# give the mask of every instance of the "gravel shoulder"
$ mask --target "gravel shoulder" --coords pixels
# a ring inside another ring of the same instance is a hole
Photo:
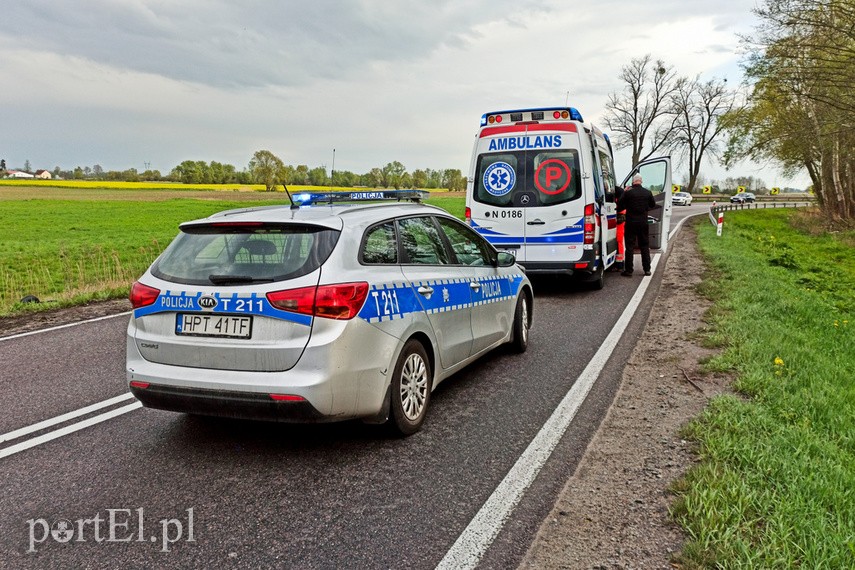
[[[700,345],[698,332],[704,328],[703,316],[711,304],[695,292],[704,275],[704,266],[697,248],[695,222],[685,224],[672,244],[661,286],[644,331],[625,367],[619,390],[611,407],[573,476],[569,479],[550,513],[543,522],[519,569],[525,570],[562,569],[653,569],[678,567],[674,557],[680,552],[686,537],[679,527],[670,520],[669,509],[675,498],[668,488],[684,475],[696,460],[695,447],[680,437],[681,428],[704,409],[710,398],[728,390],[730,377],[702,373],[699,363],[715,352]],[[658,347],[664,344],[672,348],[664,359]]]

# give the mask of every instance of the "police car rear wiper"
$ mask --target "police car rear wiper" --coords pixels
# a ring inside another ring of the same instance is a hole
[[[208,278],[212,283],[217,285],[239,283],[265,283],[272,282],[273,278],[257,278],[245,275],[225,275],[211,274]]]

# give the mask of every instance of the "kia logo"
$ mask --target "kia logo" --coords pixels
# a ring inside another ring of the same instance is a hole
[[[211,310],[215,308],[218,304],[218,300],[212,296],[204,296],[199,299],[198,304],[202,309]]]

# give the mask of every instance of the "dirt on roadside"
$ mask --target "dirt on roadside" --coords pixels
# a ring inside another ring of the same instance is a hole
[[[85,305],[40,312],[33,312],[10,317],[0,317],[0,337],[10,336],[42,329],[59,326],[99,317],[113,315],[131,310],[131,305],[129,299],[117,299],[106,301],[93,302]]]
[[[704,327],[703,316],[711,304],[695,292],[704,275],[704,265],[697,249],[695,223],[685,225],[672,243],[661,286],[644,331],[626,365],[619,390],[612,405],[574,474],[564,488],[520,566],[521,570],[568,569],[653,569],[678,567],[673,558],[680,551],[686,536],[670,518],[669,509],[675,498],[668,487],[684,475],[696,460],[694,446],[680,437],[681,428],[702,411],[711,397],[728,390],[731,379],[725,376],[706,374],[699,370],[699,363],[715,351],[701,347],[698,332]],[[672,347],[664,359],[660,347]]]

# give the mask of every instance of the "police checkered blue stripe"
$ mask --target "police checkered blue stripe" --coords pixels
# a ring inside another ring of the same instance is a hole
[[[482,287],[475,289],[469,286],[473,280],[461,278],[417,281],[410,285],[398,282],[379,284],[372,286],[365,304],[360,312],[359,317],[371,323],[390,321],[407,315],[414,312],[423,311],[429,314],[459,310],[501,301],[516,296],[523,279],[521,274],[507,276],[477,278]],[[421,288],[432,288],[432,292],[423,294],[417,291]]]

